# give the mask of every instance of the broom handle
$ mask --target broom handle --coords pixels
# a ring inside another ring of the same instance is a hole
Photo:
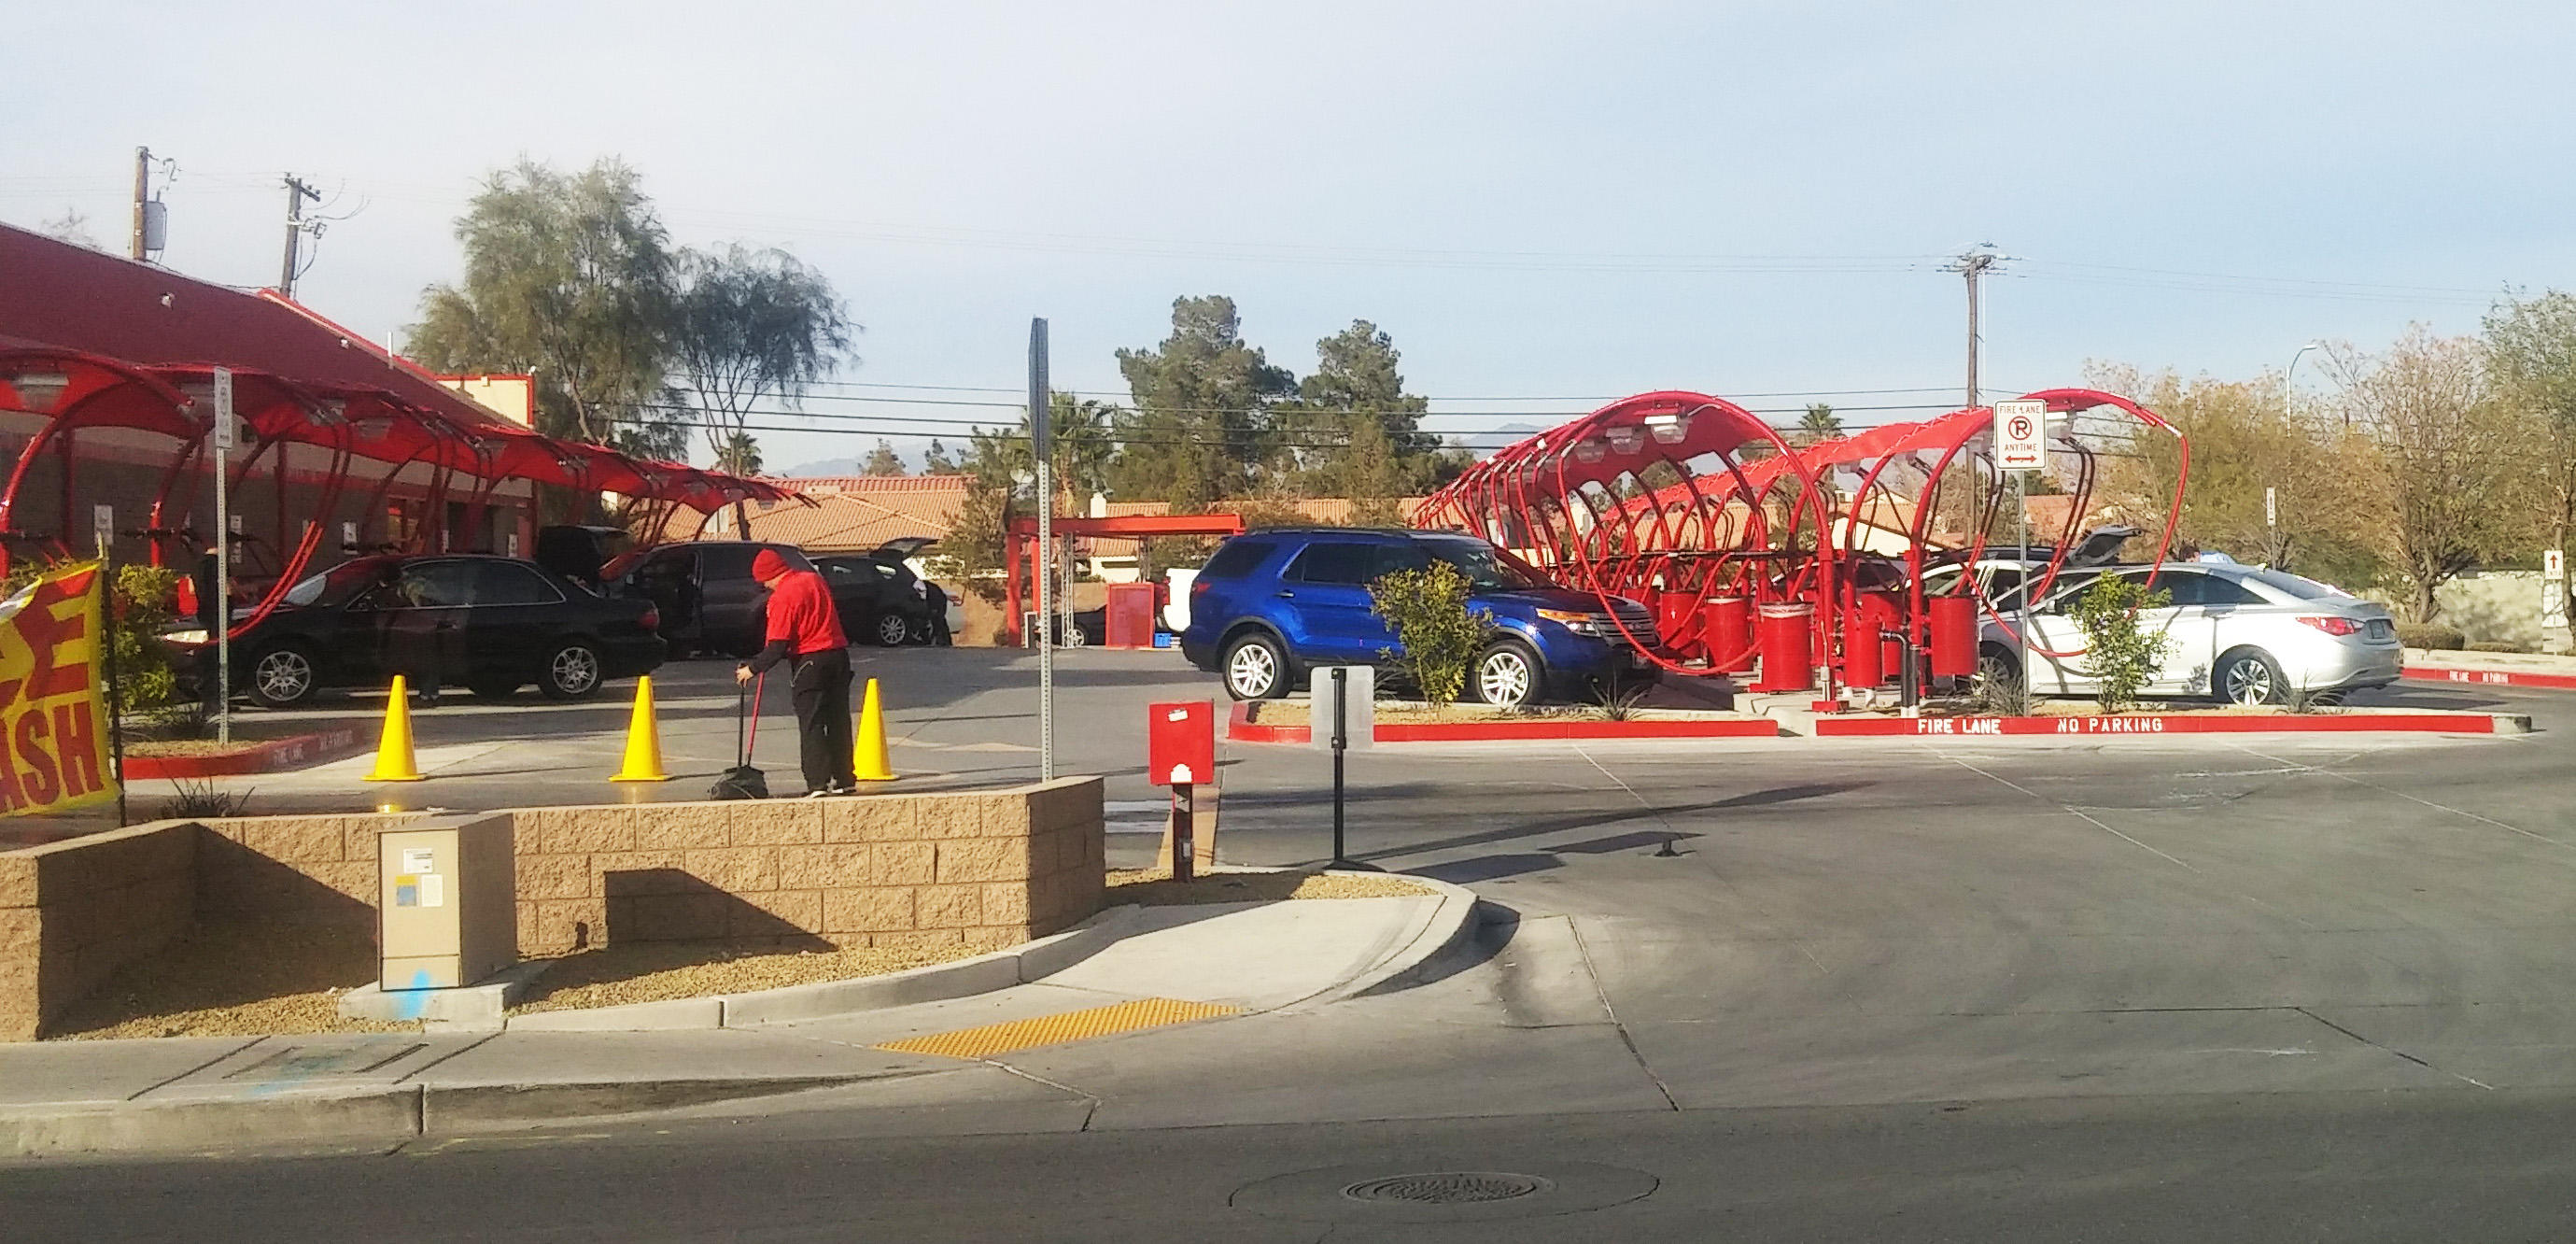
[[[759,717],[757,709],[765,680],[765,670],[756,676],[750,693],[749,732],[749,740],[744,747],[742,764],[750,765],[752,751],[756,746],[757,732]]]

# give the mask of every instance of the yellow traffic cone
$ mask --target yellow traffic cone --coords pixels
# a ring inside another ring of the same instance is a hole
[[[670,780],[663,765],[650,675],[639,678],[621,769],[610,780],[614,782],[657,782]]]
[[[855,777],[863,781],[891,781],[897,777],[890,765],[877,681],[872,677],[867,683],[854,748],[853,768]]]
[[[376,763],[364,780],[372,782],[398,782],[423,780],[415,759],[413,737],[408,707],[407,678],[398,674],[393,677]]]

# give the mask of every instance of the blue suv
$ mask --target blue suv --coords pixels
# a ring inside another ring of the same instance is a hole
[[[1650,646],[1659,644],[1651,611],[1636,602],[1612,597],[1616,622],[1593,593],[1550,587],[1484,540],[1449,532],[1332,529],[1265,530],[1232,538],[1201,568],[1190,588],[1189,625],[1180,638],[1181,649],[1198,668],[1221,673],[1230,696],[1241,701],[1288,694],[1316,665],[1378,664],[1382,651],[1399,647],[1391,628],[1370,610],[1369,582],[1391,571],[1423,569],[1435,558],[1459,568],[1472,586],[1474,606],[1491,617],[1497,632],[1471,669],[1467,692],[1485,703],[1508,708],[1607,686],[1653,682],[1657,668],[1628,644],[1619,627]]]

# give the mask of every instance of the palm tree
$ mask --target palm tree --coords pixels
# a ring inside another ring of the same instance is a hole
[[[1845,431],[1832,407],[1825,403],[1812,403],[1806,409],[1796,429],[1800,439],[1807,444],[1814,444],[1844,436]]]

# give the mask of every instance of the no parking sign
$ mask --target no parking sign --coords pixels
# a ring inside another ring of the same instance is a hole
[[[2038,470],[2044,466],[2044,447],[2047,407],[2044,401],[2022,399],[1995,402],[1993,406],[1995,456],[1998,469],[2014,471]]]

